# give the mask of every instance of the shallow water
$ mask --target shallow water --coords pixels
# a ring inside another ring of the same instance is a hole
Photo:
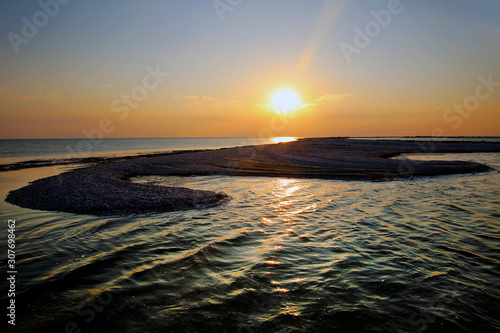
[[[63,332],[68,324],[87,332],[293,332],[369,331],[384,332],[464,331],[483,332],[500,330],[500,187],[500,173],[494,171],[482,174],[434,177],[391,182],[370,182],[213,176],[207,177],[138,177],[133,181],[222,191],[232,196],[232,200],[217,208],[128,217],[98,217],[27,210],[1,202],[1,221],[16,218],[18,282],[16,298],[18,320],[15,331]],[[53,168],[3,173],[0,177],[3,200],[8,191],[40,177],[54,174]],[[455,158],[477,161],[500,169],[500,154],[466,154]],[[428,158],[450,159],[453,155],[434,156]],[[7,272],[5,259],[0,269]],[[6,304],[6,293],[2,293],[2,303]],[[6,248],[4,236],[0,247]]]

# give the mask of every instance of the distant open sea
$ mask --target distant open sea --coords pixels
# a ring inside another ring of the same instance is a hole
[[[179,150],[206,149],[224,148],[241,146],[273,143],[273,138],[266,138],[240,137],[238,138],[218,137],[212,138],[116,138],[92,139],[0,139],[0,164],[16,160],[17,161],[32,158],[63,158],[97,156],[108,156],[131,155],[142,153],[149,153]]]
[[[33,159],[67,158],[97,156],[118,156],[171,151],[179,150],[210,149],[266,144],[295,139],[288,137],[265,138],[249,137],[200,137],[186,138],[127,138],[79,139],[0,139],[0,164],[4,164]],[[500,142],[500,137],[455,137],[453,138],[445,138],[445,140],[478,142],[476,141]],[[416,138],[406,137],[375,137],[361,139],[386,140],[413,140]],[[426,137],[420,137],[419,140],[428,141],[437,139]]]
[[[187,177],[143,176],[132,178],[134,182],[212,190],[229,194],[233,200],[214,208],[121,217],[101,217],[24,209],[4,202],[7,193],[39,178],[51,176],[75,166],[46,167],[0,172],[0,235],[2,286],[0,299],[3,311],[0,332],[166,332],[500,332],[500,172],[500,153],[474,153],[406,156],[413,159],[468,160],[483,163],[497,169],[486,173],[427,177],[387,182],[219,176]],[[123,154],[182,149],[206,149],[259,143],[258,139],[236,138],[107,139],[90,154]],[[76,147],[82,140],[0,140],[0,156],[5,159],[46,158],[67,155],[67,146]],[[15,238],[15,304],[16,326],[7,325],[8,297],[7,221],[16,219]]]

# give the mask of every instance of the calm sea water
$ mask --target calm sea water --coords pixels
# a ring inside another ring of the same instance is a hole
[[[16,301],[17,319],[15,332],[63,332],[67,329],[85,332],[390,332],[492,332],[500,330],[500,176],[497,171],[479,174],[425,178],[391,182],[371,182],[214,176],[189,178],[149,176],[137,177],[132,181],[222,191],[232,196],[232,200],[217,208],[125,217],[101,217],[27,210],[3,202],[7,192],[38,178],[53,175],[54,168],[38,168],[0,173],[2,235],[0,245],[6,252],[6,220],[16,219],[16,250],[17,270]],[[420,158],[474,160],[500,169],[500,154],[433,155]],[[0,271],[7,272],[5,256],[0,263]],[[6,291],[1,293],[1,303],[7,305]],[[6,328],[5,313],[1,325]]]
[[[9,159],[24,160],[34,158],[46,158],[79,157],[101,155],[117,155],[158,152],[177,150],[206,149],[222,148],[272,143],[280,138],[262,138],[244,137],[236,138],[216,137],[214,138],[116,138],[94,139],[0,139],[0,164],[2,164],[2,159],[6,163],[10,163]]]

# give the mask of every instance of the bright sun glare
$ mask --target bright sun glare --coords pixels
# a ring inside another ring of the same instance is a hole
[[[293,91],[286,89],[276,92],[272,97],[272,107],[280,111],[287,112],[295,109],[302,104],[295,93]]]

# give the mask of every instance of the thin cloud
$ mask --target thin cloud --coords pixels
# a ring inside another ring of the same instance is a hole
[[[44,91],[42,87],[38,87],[36,91],[27,93],[16,90],[6,90],[0,87],[0,98],[3,99],[32,100],[56,100],[61,99],[60,95],[54,91]]]
[[[313,103],[307,105],[310,106],[314,106],[327,103],[330,102],[338,101],[345,98],[352,96],[354,94],[349,94],[345,93],[347,94],[330,94],[324,95],[316,99]]]
[[[194,109],[207,110],[211,111],[216,110],[224,110],[235,109],[243,106],[237,101],[233,100],[229,100],[217,99],[213,97],[209,96],[185,95],[174,95],[173,98],[183,100],[185,108]]]
[[[107,84],[109,85],[104,85],[98,86],[101,88],[110,88],[114,87],[114,84]]]
[[[296,108],[299,109],[304,109],[321,105],[328,103],[335,102],[348,97],[353,96],[353,94],[350,94],[347,93],[343,94],[329,94],[321,96],[317,98],[313,101],[310,103],[305,103],[301,104]],[[269,111],[275,111],[275,108],[268,104],[255,104],[256,107],[262,110]]]

